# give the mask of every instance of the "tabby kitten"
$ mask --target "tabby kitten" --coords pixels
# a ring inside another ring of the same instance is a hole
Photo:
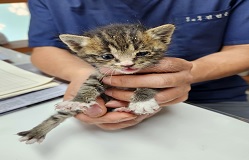
[[[99,69],[103,67],[108,68],[112,71],[119,72],[125,74],[133,74],[144,68],[158,64],[160,59],[162,59],[167,49],[171,39],[171,37],[175,28],[174,25],[170,24],[163,25],[155,28],[148,29],[148,30],[141,25],[135,24],[116,24],[110,25],[87,32],[82,36],[66,34],[60,35],[60,39],[79,57],[92,65],[96,68],[96,73],[90,76],[82,86],[73,100],[61,102],[56,105],[57,113],[53,115],[37,126],[30,130],[17,133],[21,137],[20,141],[26,141],[27,144],[31,144],[36,142],[40,143],[44,140],[47,133],[57,126],[67,118],[71,117],[86,110],[86,109],[97,105],[96,98],[104,93],[106,86],[102,84],[101,80],[105,76],[99,72]],[[120,111],[131,112],[138,115],[145,114],[151,114],[160,109],[160,108],[154,98],[157,91],[155,89],[143,88],[137,88],[135,91],[128,107],[118,108],[113,111]]]

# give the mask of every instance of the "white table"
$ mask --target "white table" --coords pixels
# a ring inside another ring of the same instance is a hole
[[[20,131],[30,129],[42,121],[54,112],[54,105],[62,99],[57,99],[5,115],[0,117],[0,159],[3,160],[155,160],[249,160],[249,124],[236,119],[197,107],[182,103],[165,108],[156,116],[134,127],[117,131],[104,131],[94,126],[83,124],[73,118],[69,119],[51,132],[46,138],[42,144],[27,145],[18,141],[19,137],[15,134]]]
[[[186,104],[182,103],[168,107],[163,110],[156,116],[134,127],[117,131],[104,131],[94,126],[83,124],[73,118],[68,120],[48,134],[45,140],[42,144],[27,145],[18,141],[19,137],[15,134],[20,131],[30,129],[38,124],[54,112],[54,105],[63,99],[57,99],[1,116],[0,117],[0,160],[96,160],[195,160],[249,160],[249,124],[227,116]],[[26,55],[0,47],[1,54],[5,54],[10,57],[14,64],[30,63],[30,57]]]

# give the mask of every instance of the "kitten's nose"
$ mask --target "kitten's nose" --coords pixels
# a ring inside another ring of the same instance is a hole
[[[134,63],[131,61],[124,61],[120,62],[120,65],[123,67],[130,67],[134,66]]]
[[[134,64],[132,65],[122,65],[120,66],[125,67],[129,68],[133,66],[134,66]]]

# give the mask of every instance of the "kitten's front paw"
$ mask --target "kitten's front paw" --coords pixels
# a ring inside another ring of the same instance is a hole
[[[60,102],[55,105],[56,110],[63,111],[75,111],[79,112],[77,111],[83,112],[87,109],[94,105],[98,104],[97,102],[93,101],[92,101],[89,103],[85,103],[73,101],[62,101],[64,102]]]
[[[148,114],[152,114],[159,110],[160,108],[161,110],[161,108],[155,100],[154,98],[147,101],[137,102],[136,103],[132,102],[129,104],[128,109],[132,111],[134,113],[138,115]]]
[[[36,129],[32,129],[28,131],[25,131],[17,133],[17,135],[21,136],[22,137],[18,140],[21,142],[26,142],[26,144],[32,144],[37,142],[38,143],[44,142],[42,141],[45,139],[46,133],[42,134],[44,133],[40,131],[37,131]]]

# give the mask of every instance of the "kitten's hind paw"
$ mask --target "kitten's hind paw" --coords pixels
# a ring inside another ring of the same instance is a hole
[[[21,142],[25,142],[27,144],[32,144],[37,142],[38,143],[42,143],[45,138],[46,135],[44,135],[38,134],[38,132],[34,130],[28,130],[30,131],[25,131],[17,133],[17,135],[21,136],[22,137],[18,140]]]
[[[87,103],[72,101],[62,101],[64,102],[60,102],[55,105],[56,110],[69,112],[71,111],[75,111],[79,112],[78,111],[82,112],[87,111],[85,110],[96,104],[98,103],[94,101],[89,102],[91,103]]]

